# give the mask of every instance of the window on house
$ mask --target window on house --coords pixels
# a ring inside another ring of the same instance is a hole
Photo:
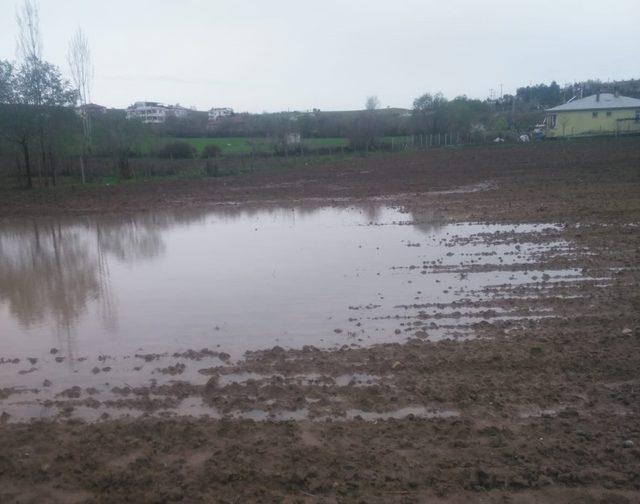
[[[557,121],[557,117],[554,113],[553,115],[549,115],[547,121],[547,125],[550,129],[554,129],[556,126]]]
[[[599,112],[596,111],[592,112],[592,116],[593,118],[597,118],[598,117],[598,113]]]
[[[635,121],[636,123],[640,123],[640,110],[636,110],[635,115]]]
[[[607,112],[606,110],[606,116],[609,117],[613,114],[612,113],[609,109]]]

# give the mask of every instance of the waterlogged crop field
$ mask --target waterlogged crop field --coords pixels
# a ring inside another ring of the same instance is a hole
[[[159,182],[57,194],[8,194],[0,208],[0,502],[221,501],[356,502],[636,502],[640,486],[640,385],[637,371],[640,367],[640,142],[636,138],[510,147],[451,150],[353,159],[323,167],[308,167],[208,181]]]

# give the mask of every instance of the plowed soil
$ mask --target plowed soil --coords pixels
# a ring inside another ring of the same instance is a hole
[[[135,211],[232,203],[239,206],[296,201],[315,205],[374,198],[444,216],[452,222],[562,223],[561,237],[585,252],[571,257],[572,264],[595,278],[606,273],[610,282],[586,287],[578,299],[548,298],[556,316],[530,319],[516,325],[487,320],[474,324],[475,339],[434,341],[414,337],[407,342],[327,351],[312,347],[256,351],[224,366],[201,370],[211,378],[204,387],[179,382],[160,394],[147,390],[122,390],[123,400],[141,401],[149,415],[123,420],[82,421],[77,419],[14,423],[0,416],[0,502],[233,502],[640,503],[640,139],[628,138],[474,148],[376,156],[292,170],[256,173],[236,178],[149,182],[113,187],[0,193],[0,216],[70,214]],[[175,400],[194,394],[223,413],[268,407],[272,414],[262,418],[227,416],[219,419],[154,415],[153,400]],[[309,382],[294,378],[311,373],[325,378]],[[225,374],[249,377],[232,383],[224,382]],[[526,300],[504,300],[526,309]],[[165,368],[179,378],[182,367]],[[0,396],[15,393],[0,386]],[[73,390],[63,400],[74,401]]]

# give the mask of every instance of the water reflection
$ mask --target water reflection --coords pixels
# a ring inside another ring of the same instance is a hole
[[[75,354],[74,334],[82,318],[93,321],[85,329],[99,332],[119,333],[120,312],[125,311],[129,326],[122,334],[144,327],[145,302],[157,294],[145,281],[126,283],[126,273],[149,269],[149,278],[170,277],[176,288],[175,301],[164,308],[180,305],[180,292],[195,295],[188,285],[181,285],[180,272],[193,259],[204,273],[211,267],[226,268],[219,260],[247,261],[246,268],[237,269],[234,278],[218,273],[212,274],[211,280],[217,279],[214,289],[229,288],[240,298],[252,299],[252,283],[267,283],[261,273],[251,270],[261,258],[244,251],[251,243],[279,254],[273,261],[278,263],[283,253],[282,249],[275,250],[284,239],[294,246],[307,240],[309,246],[318,246],[317,259],[322,260],[323,237],[309,237],[318,234],[317,227],[335,228],[327,233],[326,239],[345,240],[345,226],[366,224],[390,217],[389,210],[374,202],[368,202],[356,208],[324,210],[308,206],[295,208],[221,206],[214,211],[196,210],[146,213],[128,216],[107,216],[80,218],[6,220],[0,223],[0,328],[3,334],[34,331],[41,335],[44,329],[56,335],[58,345],[71,357]],[[433,215],[416,215],[416,229],[428,233],[438,228]],[[176,261],[154,268],[154,261],[161,261],[166,254],[168,235],[171,242],[179,250]],[[198,248],[204,242],[213,242],[211,264]],[[411,221],[414,216],[392,210],[392,219]],[[114,289],[111,271],[115,266],[120,270],[120,281]],[[132,315],[127,299],[140,304],[138,315]],[[282,270],[286,263],[274,266],[272,274],[287,275]],[[314,267],[311,263],[301,265],[301,272]],[[257,234],[259,229],[266,230],[269,236]],[[172,267],[182,263],[175,270],[176,278],[172,277]],[[138,297],[122,294],[137,291]],[[208,305],[204,302],[199,309],[206,310]],[[296,263],[297,258],[293,256],[287,260]],[[309,220],[310,226],[298,225]],[[313,253],[306,258],[313,260]],[[316,287],[323,281],[319,278]]]
[[[43,320],[46,316],[51,315],[59,326],[69,326],[85,308],[88,298],[100,298],[103,269],[99,267],[98,257],[92,252],[86,241],[86,237],[75,228],[56,222],[41,223],[33,220],[23,225],[3,226],[0,235],[0,300],[6,303],[11,314],[27,326]]]

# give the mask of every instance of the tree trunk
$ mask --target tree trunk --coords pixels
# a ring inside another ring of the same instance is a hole
[[[40,145],[41,157],[40,174],[40,178],[45,178],[45,184],[48,185],[48,180],[46,176],[47,175],[46,164],[46,155],[44,141],[44,129],[42,125],[40,125]]]
[[[81,157],[80,161],[81,169],[81,173],[82,183],[85,184],[86,182],[85,167],[85,162],[87,157],[91,150],[90,133],[91,129],[90,122],[90,118],[89,114],[85,108],[83,115],[83,141]],[[93,177],[89,177],[90,179]]]
[[[28,145],[25,141],[20,144],[22,145],[23,153],[25,164],[25,170],[27,181],[27,188],[31,189],[33,187],[32,184],[31,166],[30,162]]]
[[[81,153],[79,161],[80,161],[81,180],[84,185],[86,181],[85,178],[85,169],[84,158],[84,154],[82,154]]]
[[[119,174],[122,179],[129,179],[133,178],[133,174],[129,164],[128,156],[122,154],[119,158]]]
[[[57,170],[56,161],[53,155],[53,150],[52,152],[51,144],[49,144],[49,164],[52,186],[56,187],[57,180]]]
[[[15,166],[16,172],[15,170],[16,180],[16,184],[19,188],[22,184],[22,170],[20,162],[20,158],[18,154],[16,154],[15,159]]]

